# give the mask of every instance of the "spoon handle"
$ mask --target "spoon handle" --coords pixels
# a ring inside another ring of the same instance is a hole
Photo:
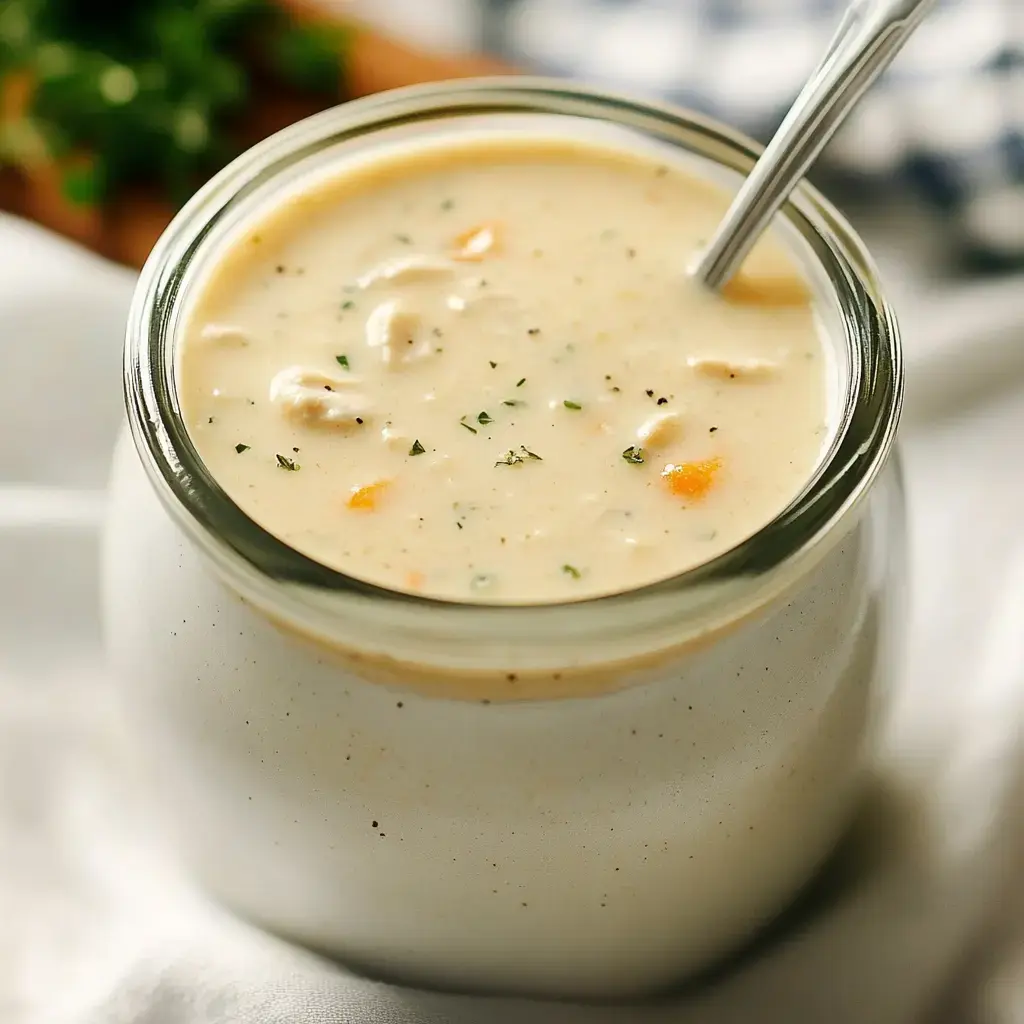
[[[731,277],[798,181],[864,92],[895,56],[935,0],[853,0],[823,57],[735,197],[709,244],[699,254],[690,272],[712,289],[718,289]]]

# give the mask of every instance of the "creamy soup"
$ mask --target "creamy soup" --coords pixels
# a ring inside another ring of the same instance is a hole
[[[295,196],[240,234],[218,262],[188,315],[178,366],[180,395],[190,435],[210,473],[249,516],[289,545],[327,566],[387,588],[476,603],[565,601],[624,591],[682,572],[735,546],[782,511],[810,480],[828,436],[829,363],[807,290],[780,240],[762,241],[724,298],[686,279],[685,265],[725,209],[724,196],[681,169],[592,145],[510,136],[395,153]]]

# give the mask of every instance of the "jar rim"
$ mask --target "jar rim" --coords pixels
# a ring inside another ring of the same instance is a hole
[[[663,607],[672,597],[719,590],[728,584],[771,577],[833,532],[857,505],[883,467],[893,445],[903,397],[903,363],[896,319],[882,292],[875,267],[861,240],[833,206],[804,181],[779,212],[811,247],[836,294],[852,362],[843,426],[812,484],[767,525],[718,557],[671,577],[629,591],[568,602],[485,605],[393,591],[347,575],[303,555],[250,519],[212,479],[194,448],[177,406],[173,378],[174,323],[184,276],[211,232],[245,197],[298,163],[339,143],[388,128],[436,119],[493,114],[564,115],[631,129],[739,173],[746,173],[762,150],[753,140],[708,118],[671,105],[560,80],[526,77],[468,79],[410,87],[352,101],[298,122],[249,149],[220,172],[193,197],[168,227],[143,267],[129,314],[124,359],[125,402],[134,442],[152,483],[173,517],[243,593],[262,593],[262,603],[292,622],[308,623],[312,613],[327,629],[339,606],[334,598],[368,600],[406,616],[440,609],[508,622],[509,616],[558,610],[564,623],[590,609],[650,603]]]

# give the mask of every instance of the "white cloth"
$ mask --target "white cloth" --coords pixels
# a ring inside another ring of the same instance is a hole
[[[1024,461],[1019,440],[1024,423],[1024,347],[1010,343],[1024,324],[1024,288],[1019,280],[952,292],[894,277],[910,359],[910,388],[904,445],[911,517],[914,609],[909,626],[909,662],[878,763],[876,790],[827,887],[780,933],[732,970],[655,1007],[579,1007],[434,995],[368,982],[233,918],[192,891],[166,855],[122,743],[115,689],[103,670],[95,585],[106,459],[120,416],[120,344],[133,277],[16,220],[0,218],[0,744],[0,1020],[6,1024],[545,1024],[730,1024],[751,1021],[797,1024],[886,1024],[917,1019],[931,1007],[958,1007],[957,1024],[985,1012],[985,1024],[1024,1020],[1023,964],[1011,942],[964,977],[961,960],[996,924],[1005,929],[1023,835],[1017,815],[1024,757]],[[886,262],[902,266],[906,254],[897,246]]]

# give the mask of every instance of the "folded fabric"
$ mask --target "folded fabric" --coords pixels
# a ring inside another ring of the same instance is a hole
[[[114,687],[102,666],[97,591],[97,548],[105,465],[121,413],[118,377],[120,338],[133,277],[19,221],[0,216],[0,323],[10,344],[0,345],[0,436],[18,440],[0,448],[0,702],[0,1020],[5,1024],[748,1024],[904,1024],[917,1019],[978,932],[1019,885],[1007,884],[1021,846],[1024,619],[1023,479],[1006,468],[1018,464],[1024,396],[1004,371],[1000,399],[952,424],[919,422],[905,440],[915,608],[908,626],[908,671],[897,687],[864,817],[828,887],[745,960],[683,997],[639,1006],[586,1006],[429,993],[368,980],[240,922],[198,895],[169,858],[128,742]],[[1007,960],[984,1024],[1009,1024],[1020,1017],[1012,960]],[[959,318],[973,354],[983,342],[974,305]]]
[[[1024,18],[1020,0],[940,0],[891,68],[860,103],[827,152],[826,168],[872,179],[876,189],[897,176],[906,179],[927,200],[943,223],[950,257],[981,269],[1024,262]],[[830,40],[848,0],[563,0],[470,0],[479,6],[480,43],[515,61],[552,74],[569,75],[655,93],[737,125],[762,140],[769,137]]]

